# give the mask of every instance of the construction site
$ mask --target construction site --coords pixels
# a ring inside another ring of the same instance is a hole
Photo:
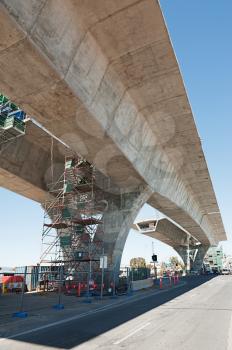
[[[64,157],[63,171],[58,177],[54,174],[53,159],[53,135],[49,134],[51,138],[51,183],[47,184],[49,199],[41,204],[44,211],[44,217],[41,238],[41,253],[40,260],[37,270],[37,291],[60,291],[79,296],[92,293],[103,295],[107,291],[111,293],[115,292],[115,283],[118,278],[114,272],[114,268],[104,253],[104,213],[108,208],[108,192],[111,185],[109,179],[102,174],[90,163],[67,148]],[[1,141],[0,146],[2,151],[17,138],[24,136],[27,131],[26,127],[27,123],[31,118],[3,95],[0,95],[0,132]],[[28,271],[21,271],[21,275],[33,273]]]
[[[8,350],[129,349],[232,350],[231,242],[223,243],[228,238],[221,214],[227,215],[227,229],[229,233],[231,196],[228,190],[231,186],[229,165],[231,132],[230,60],[231,2],[143,0],[0,0],[0,195],[1,199],[0,294],[0,348]],[[210,160],[211,177],[206,158]],[[214,184],[220,198],[216,196]]]
[[[26,128],[29,123],[35,124],[37,129],[44,133],[48,139],[49,153],[49,173],[47,177],[46,188],[47,193],[46,200],[41,203],[44,212],[43,225],[41,232],[41,253],[38,266],[16,268],[16,275],[21,276],[22,280],[17,281],[11,276],[2,282],[2,292],[6,293],[11,290],[12,285],[24,292],[25,288],[24,283],[29,291],[48,292],[78,296],[95,296],[114,295],[119,292],[128,292],[137,272],[127,270],[120,279],[120,261],[115,260],[112,254],[114,248],[109,240],[109,235],[115,239],[115,225],[124,227],[124,216],[131,211],[131,198],[137,197],[137,192],[124,193],[119,187],[114,184],[112,179],[99,171],[96,167],[81,156],[72,151],[69,147],[37,123],[29,116],[2,94],[0,100],[0,108],[1,152],[3,152],[19,138],[24,136],[31,132],[31,127]],[[201,243],[175,224],[167,219],[161,219],[157,221],[140,224],[143,230],[139,228],[138,224],[133,225],[134,229],[145,235],[149,235],[173,247],[180,254],[188,272],[190,270],[190,260],[192,270],[201,269],[203,260],[198,261],[198,254],[201,250]],[[54,154],[58,143],[63,149],[62,163],[58,170],[55,164]],[[153,280],[148,278],[148,286],[154,285]],[[115,208],[120,215],[115,216]],[[154,268],[153,277],[157,277]],[[147,282],[143,281],[142,286]]]
[[[42,236],[42,252],[40,264],[50,264],[52,269],[56,268],[60,275],[68,279],[68,287],[71,289],[77,288],[100,288],[102,282],[108,286],[114,281],[107,281],[107,273],[108,271],[104,254],[104,212],[108,206],[104,189],[100,187],[99,177],[100,175],[92,165],[80,157],[73,155],[65,156],[64,165],[64,172],[57,182],[49,184],[49,192],[53,200],[44,203],[44,222]],[[101,268],[106,271],[101,273],[100,263],[106,265]]]

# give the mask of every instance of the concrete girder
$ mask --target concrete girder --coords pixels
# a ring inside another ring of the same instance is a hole
[[[175,224],[166,218],[156,220],[144,220],[136,223],[132,225],[132,228],[138,231],[147,236],[157,239],[170,246],[179,254],[183,261],[186,267],[188,263],[188,249],[196,252],[191,265],[191,269],[198,271],[200,271],[202,266],[205,255],[209,247],[208,245],[203,245],[193,237],[186,232]]]
[[[188,238],[189,234],[165,217],[161,219],[145,220],[137,222],[133,224],[132,228],[138,231],[147,236],[157,239],[166,244],[171,246],[175,249],[177,247],[183,246],[184,247],[188,246]],[[196,239],[190,236],[189,243],[190,247],[194,247],[198,241]]]
[[[199,242],[192,236],[167,218],[146,220],[144,220],[136,223],[132,225],[132,228],[147,236],[157,239],[173,248],[179,253],[180,247],[186,249],[189,244],[190,249],[194,249],[198,246]]]
[[[191,111],[178,67],[158,3],[151,0],[137,1],[128,1],[121,3],[99,1],[97,6],[92,2],[54,1],[2,0],[1,16],[3,28],[7,28],[7,35],[0,49],[0,89],[28,112],[33,114],[44,126],[97,166],[104,173],[108,173],[118,185],[126,188],[147,184],[153,193],[149,202],[195,235],[204,244],[214,244],[226,238],[220,215],[209,216],[208,213],[219,211]],[[21,75],[18,80],[19,66]]]

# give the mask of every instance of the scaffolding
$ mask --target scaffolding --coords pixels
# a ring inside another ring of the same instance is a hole
[[[26,125],[25,120],[26,122],[26,116],[25,112],[20,109],[6,97],[4,95],[0,94],[0,145],[10,141],[14,140],[19,137],[25,135]]]
[[[57,270],[62,266],[63,273],[66,277],[72,275],[76,280],[95,280],[99,279],[100,273],[100,257],[103,252],[103,245],[104,231],[103,214],[108,203],[104,199],[104,192],[97,186],[97,173],[95,167],[82,158],[73,155],[65,157],[64,173],[57,181],[49,185],[49,192],[53,199],[44,203],[44,220],[42,238],[42,251],[40,264],[50,264],[51,267],[57,266]]]

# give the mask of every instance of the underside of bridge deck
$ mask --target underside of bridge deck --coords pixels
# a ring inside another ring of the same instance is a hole
[[[158,1],[148,0],[104,1],[16,0],[2,0],[0,10],[1,26],[0,31],[2,40],[0,48],[0,90],[31,115],[52,133],[68,145],[71,149],[84,157],[112,180],[121,189],[121,193],[136,193],[138,188],[143,188],[128,214],[128,224],[114,231],[115,242],[113,255],[118,255],[118,262],[131,222],[143,202],[147,202],[168,216],[189,232],[205,246],[217,244],[221,240],[225,240],[226,236],[198,134],[179,69]],[[44,168],[41,173],[38,164],[43,163],[49,169],[49,145],[42,142],[34,135],[30,148],[39,148],[35,152],[39,157],[33,168],[26,159],[28,154],[19,147],[27,142],[27,138],[18,140],[12,156],[16,165],[10,167],[11,156],[4,160],[0,178],[3,186],[41,202],[45,196]],[[27,176],[32,177],[29,190]],[[12,181],[5,182],[4,177],[9,177]],[[57,164],[61,159],[57,153]],[[15,182],[22,185],[23,191]]]

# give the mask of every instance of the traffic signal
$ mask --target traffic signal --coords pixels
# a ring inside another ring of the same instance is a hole
[[[153,262],[157,262],[157,255],[153,254],[152,256],[152,260]]]

